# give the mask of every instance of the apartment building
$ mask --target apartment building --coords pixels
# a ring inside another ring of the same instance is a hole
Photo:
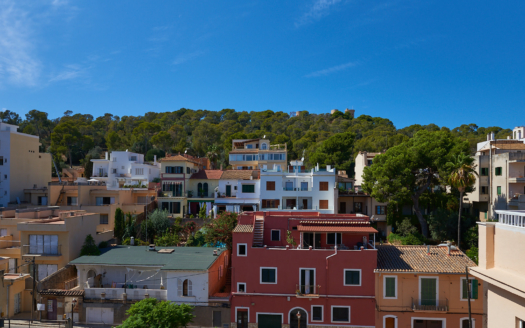
[[[199,171],[190,175],[189,186],[188,204],[189,214],[197,215],[202,207],[206,207],[206,215],[210,217],[215,200],[215,190],[219,188],[219,182],[223,172],[222,170],[211,170],[199,169]]]
[[[2,313],[2,319],[7,319],[11,318],[15,315],[24,312],[30,312],[31,308],[31,297],[30,290],[26,288],[26,279],[30,277],[29,274],[11,273],[4,273],[2,279],[3,282],[0,286],[0,305],[0,310]],[[5,270],[7,263],[7,259],[0,258],[0,267]]]
[[[23,190],[30,189],[44,188],[51,180],[51,154],[47,153],[41,153],[39,150],[40,144],[38,136],[17,132],[18,126],[0,122],[0,207],[6,207],[10,204],[19,204],[26,201],[26,194]],[[41,203],[47,204],[47,200],[41,198]],[[45,197],[45,193],[40,195]]]
[[[222,174],[219,180],[219,184],[215,196],[215,201],[213,205],[213,209],[214,215],[224,211],[238,213],[245,211],[255,211],[259,209],[260,196],[261,192],[260,177],[260,170],[225,170]]]
[[[144,154],[135,153],[126,151],[112,151],[111,154],[105,153],[105,159],[92,159],[93,165],[92,179],[104,182],[108,190],[135,189],[147,189],[149,183],[156,179],[160,178],[160,168],[156,160],[156,155],[153,164],[144,163]]]
[[[287,158],[287,144],[279,144],[271,145],[268,139],[259,139],[232,139],[232,149],[229,153],[229,163],[234,170],[280,169],[286,168]]]
[[[449,245],[433,246],[400,246],[382,245],[377,247],[378,251],[377,269],[375,271],[375,285],[376,299],[375,328],[393,328],[400,327],[423,328],[444,328],[448,327],[469,328],[469,321],[468,288],[470,285],[472,328],[481,328],[485,326],[483,282],[470,274],[467,281],[466,267],[475,268],[476,264],[462,252]],[[512,327],[502,325],[499,327]]]
[[[261,179],[260,204],[261,210],[266,211],[294,210],[299,211],[318,211],[325,214],[332,214],[336,213],[336,170],[329,165],[324,169],[320,169],[318,165],[310,170],[306,170],[303,161],[291,161],[289,166],[283,169],[276,168],[272,169],[261,169],[260,175]]]
[[[206,327],[222,327],[230,323],[229,294],[226,290],[227,278],[230,254],[228,250],[203,247],[172,247],[118,246],[105,250],[100,256],[84,256],[73,260],[70,264],[76,267],[78,286],[76,290],[83,291],[83,305],[75,309],[79,319],[88,323],[105,324],[114,324],[122,322],[127,316],[125,312],[134,302],[150,297],[179,304],[184,303],[194,306],[194,318],[191,326]]]
[[[477,152],[474,158],[474,162],[478,175],[476,180],[474,192],[465,195],[464,199],[466,210],[470,207],[470,211],[479,216],[480,220],[484,221],[494,218],[496,210],[505,210],[510,209],[521,210],[525,210],[525,145],[522,131],[524,127],[516,127],[513,132],[517,139],[500,139],[496,140],[493,133],[487,136],[487,141],[478,143],[477,148]]]
[[[471,269],[471,273],[486,284],[486,296],[484,300],[484,304],[487,317],[487,324],[488,328],[497,327],[504,327],[521,328],[525,327],[525,255],[521,251],[525,245],[525,210],[496,210],[497,222],[478,222],[479,244],[479,266]]]
[[[231,319],[231,326],[235,328],[257,327],[262,328],[293,327],[374,327],[375,296],[373,272],[377,264],[377,250],[370,241],[370,234],[376,234],[376,230],[370,226],[368,217],[360,215],[321,214],[317,212],[277,211],[242,213],[238,218],[238,225],[233,232]]]

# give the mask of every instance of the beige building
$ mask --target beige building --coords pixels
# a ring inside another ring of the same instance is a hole
[[[17,204],[32,200],[26,198],[25,189],[37,189],[46,187],[47,183],[51,181],[51,164],[52,166],[51,154],[47,153],[40,153],[39,148],[40,144],[38,136],[31,135],[17,132],[18,126],[0,122],[0,207],[6,207],[10,204]],[[45,199],[45,193],[40,193],[39,195],[35,195],[37,203],[40,195],[40,203],[47,206],[47,199]]]
[[[287,163],[287,144],[279,144],[271,145],[268,139],[259,139],[232,139],[232,149],[229,153],[229,163],[234,170],[255,170],[259,169],[264,170],[271,170],[275,169],[280,170],[285,170]]]
[[[484,305],[488,317],[487,327],[492,328],[504,327],[513,328],[525,328],[525,255],[522,251],[525,247],[525,211],[496,211],[498,222],[479,222],[479,266],[470,270],[472,274],[485,282],[487,287]]]

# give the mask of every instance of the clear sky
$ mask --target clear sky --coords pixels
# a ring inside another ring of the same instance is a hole
[[[408,125],[434,123],[451,127],[471,123],[509,128],[525,124],[525,1],[389,1],[356,0],[252,1],[198,0],[134,1],[0,0],[0,107],[24,114],[32,109],[45,111],[55,118],[67,110],[99,116],[107,112],[117,115],[141,115],[149,111],[171,111],[183,108],[217,110],[225,108],[248,111],[270,110],[287,112],[301,110],[317,113],[353,107],[358,115],[364,114],[389,118],[400,128]]]

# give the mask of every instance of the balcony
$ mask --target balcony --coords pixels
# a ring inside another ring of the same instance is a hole
[[[516,194],[511,198],[509,200],[509,205],[519,207],[522,203],[524,207],[525,205],[525,194]]]
[[[87,288],[85,290],[84,299],[89,300],[123,300],[123,295],[125,291],[127,295],[127,300],[139,301],[149,297],[150,298],[155,298],[158,300],[167,301],[167,290],[157,289],[135,289],[113,288]]]
[[[19,257],[21,252],[21,245],[20,241],[12,241],[12,236],[5,236],[0,238],[0,256],[11,257]]]
[[[296,191],[294,192],[300,191],[311,192],[312,190],[311,186],[310,188],[306,187],[307,188],[297,187],[283,187],[283,191]]]
[[[297,284],[296,287],[296,297],[299,298],[319,298],[320,291],[321,287],[320,285],[303,285]]]
[[[62,255],[61,252],[61,245],[23,245],[22,248],[22,252],[23,256],[41,256],[58,257]]]
[[[509,183],[525,183],[525,177],[523,176],[516,176],[514,177],[509,177],[508,180]]]
[[[448,310],[448,299],[441,300],[431,299],[412,299],[412,309],[413,311],[422,312],[447,312]]]

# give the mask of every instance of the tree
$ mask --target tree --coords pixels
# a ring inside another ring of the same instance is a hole
[[[444,131],[431,132],[426,130],[421,130],[411,139],[389,149],[385,153],[375,157],[372,166],[365,167],[363,177],[363,190],[380,202],[395,201],[401,203],[411,201],[425,238],[429,237],[428,224],[422,213],[419,201],[423,193],[431,193],[431,187],[447,180],[446,164],[452,157],[462,153],[468,153],[469,147],[468,143],[453,136],[450,132]]]
[[[214,245],[218,243],[224,243],[229,250],[233,249],[232,248],[232,233],[237,224],[237,214],[232,212],[222,212],[210,223],[206,225],[206,233],[205,237],[206,243]]]
[[[471,189],[474,185],[476,181],[477,173],[475,170],[476,166],[472,163],[474,161],[472,157],[464,154],[458,154],[458,156],[453,158],[453,161],[447,163],[447,165],[453,169],[448,178],[448,184],[452,187],[458,189],[459,193],[459,202],[458,225],[458,234],[457,245],[460,249],[461,223],[461,216],[463,199],[463,195],[467,189]]]
[[[126,213],[126,221],[125,223],[123,237],[121,238],[127,238],[136,237],[136,233],[135,226],[136,221],[134,217],[133,217],[131,213]]]
[[[164,247],[165,246],[177,246],[179,243],[179,239],[178,235],[172,232],[168,229],[165,233],[160,236],[156,236],[154,240],[155,245]]]
[[[168,217],[169,214],[167,210],[162,210],[157,208],[153,212],[149,213],[148,218],[148,222],[149,220],[154,231],[148,231],[148,239],[153,240],[154,236],[159,235],[163,233],[171,227],[171,223]]]
[[[91,256],[95,255],[100,255],[100,251],[95,242],[93,237],[90,234],[86,236],[83,246],[82,245],[80,256],[84,256],[87,255]]]
[[[118,328],[141,328],[145,327],[174,328],[185,327],[191,322],[194,317],[193,313],[193,307],[184,303],[179,305],[171,302],[172,301],[159,301],[154,298],[148,298],[131,305],[130,309],[126,312],[129,317]]]
[[[144,142],[144,147],[143,152],[146,153],[148,149],[147,148],[148,141],[151,137],[155,133],[160,131],[161,129],[160,125],[148,122],[144,122],[140,124],[133,130],[133,135],[134,135],[138,138],[143,138]]]
[[[173,145],[173,140],[171,136],[168,132],[164,131],[160,131],[151,138],[151,143],[158,148],[162,150],[166,153],[169,153],[172,145]]]
[[[72,155],[73,151],[79,144],[82,138],[82,136],[74,123],[70,121],[66,121],[57,125],[54,129],[51,135],[51,144],[52,152],[55,152],[66,155],[69,159],[70,164],[70,168],[72,168],[73,162],[72,164],[73,159]]]
[[[114,228],[114,236],[118,241],[118,242],[122,243],[124,231],[125,229],[125,219],[124,212],[119,208],[118,207],[115,211]]]
[[[319,143],[314,153],[309,156],[309,163],[313,166],[318,163],[322,165],[334,165],[338,168],[343,168],[347,169],[353,160],[352,159],[352,153],[355,136],[353,133],[346,132],[344,133],[338,133]]]

